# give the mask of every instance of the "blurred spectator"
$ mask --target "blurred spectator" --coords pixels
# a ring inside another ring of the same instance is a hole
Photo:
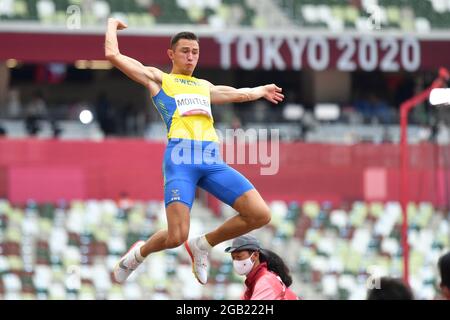
[[[439,120],[437,124],[437,133],[435,139],[435,141],[439,144],[448,144],[450,141],[449,136],[450,138],[450,130],[449,128],[444,121],[440,120]]]
[[[438,262],[438,266],[441,279],[440,286],[443,297],[447,300],[450,300],[450,252],[449,252],[442,256],[441,256]]]
[[[60,134],[61,136],[62,131],[61,127],[58,124],[56,120],[57,119],[52,119],[50,125],[51,123],[51,127],[53,138],[59,138]]]
[[[251,109],[251,114],[249,117],[248,121],[251,122],[261,122],[268,121],[270,118],[270,107],[269,103],[263,100],[258,100],[253,102]]]
[[[129,102],[123,106],[120,111],[121,116],[117,120],[117,127],[121,128],[121,132],[125,135],[133,135],[131,136],[139,135],[143,131],[141,127],[142,127],[142,121],[145,121],[145,115],[142,110],[139,106],[131,102]]]
[[[403,283],[402,280],[394,278],[382,277],[379,282],[380,284],[379,288],[368,289],[367,300],[414,300],[413,294],[410,288]]]
[[[341,119],[346,123],[351,124],[360,124],[363,122],[362,115],[358,112],[356,110],[354,106],[350,104],[344,104],[341,109],[342,115]]]
[[[130,210],[133,207],[134,203],[132,199],[129,196],[128,192],[122,191],[119,196],[118,200],[117,201],[117,205],[119,209],[126,211]]]
[[[36,91],[33,95],[31,100],[27,106],[25,112],[25,118],[26,128],[29,135],[36,135],[40,130],[39,126],[38,121],[47,118],[47,105],[44,99],[43,95],[40,91]]]
[[[6,116],[9,118],[16,119],[20,117],[21,115],[21,110],[20,93],[18,89],[12,89],[9,91],[8,100],[6,106],[6,112],[7,112]]]
[[[354,104],[357,111],[361,113],[365,122],[367,123],[375,121],[378,121],[384,124],[392,123],[394,120],[394,112],[387,103],[378,96],[374,94],[370,94],[367,98],[358,98]]]
[[[393,141],[393,139],[389,131],[387,126],[383,126],[382,142],[385,143],[392,143]]]
[[[407,100],[414,96],[415,85],[415,81],[412,77],[408,75],[402,80],[395,91],[395,103],[398,108],[399,108],[402,103]]]
[[[1,124],[0,125],[0,138],[2,138],[6,136],[6,129],[3,128]]]
[[[111,106],[109,101],[105,93],[102,93],[98,96],[95,108],[96,108],[95,112],[97,117],[97,120],[104,135],[110,135],[115,132],[114,113]]]
[[[309,132],[314,131],[318,124],[314,117],[313,113],[310,111],[306,111],[303,116],[300,123],[301,123],[301,127],[302,129],[301,134],[301,138],[302,140],[306,140]]]
[[[393,118],[393,111],[387,103],[386,101],[382,100],[379,96],[372,94],[371,94],[369,98],[369,102],[371,105],[373,112],[373,116],[381,122],[381,123],[386,124],[392,123],[394,119]]]
[[[231,123],[231,127],[234,131],[235,130],[242,128],[242,124],[240,118],[238,116],[234,115],[232,117]]]

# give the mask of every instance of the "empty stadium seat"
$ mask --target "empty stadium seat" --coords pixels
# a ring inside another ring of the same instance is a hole
[[[243,288],[242,279],[233,272],[229,255],[222,252],[228,243],[219,244],[211,256],[210,283],[205,287],[198,284],[192,274],[189,256],[182,247],[154,254],[130,278],[126,285],[120,286],[114,282],[111,273],[116,262],[134,240],[146,238],[154,230],[165,226],[164,205],[160,202],[134,202],[123,218],[115,201],[74,201],[66,207],[59,207],[48,204],[38,206],[31,204],[24,209],[13,206],[4,200],[0,202],[0,215],[8,217],[0,247],[0,295],[7,299],[19,298],[26,299],[225,299],[239,298]],[[401,212],[399,204],[395,202],[382,203],[357,201],[337,208],[328,202],[306,201],[302,203],[279,201],[269,203],[273,213],[271,227],[255,231],[262,244],[280,254],[291,269],[293,276],[303,282],[299,289],[308,285],[318,294],[325,298],[338,299],[365,299],[365,280],[374,265],[381,274],[402,276],[402,249],[400,240]],[[409,204],[411,284],[420,299],[432,299],[437,291],[432,285],[437,279],[435,268],[436,261],[449,244],[448,234],[450,229],[448,216],[437,214],[431,203]],[[218,218],[203,208],[196,206],[193,210],[191,234],[197,236],[230,215]]]

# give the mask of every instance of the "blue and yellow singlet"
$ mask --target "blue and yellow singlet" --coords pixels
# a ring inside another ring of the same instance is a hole
[[[152,99],[166,126],[168,137],[168,144],[164,155],[163,168],[165,202],[166,206],[175,201],[183,202],[191,209],[195,196],[196,187],[198,186],[206,190],[225,203],[232,206],[237,198],[245,192],[254,188],[252,184],[242,175],[223,161],[219,151],[219,140],[215,130],[211,108],[209,84],[205,81],[194,77],[184,75],[163,73],[161,90]]]
[[[153,99],[155,105],[167,127],[168,135],[168,139],[176,138],[203,141],[210,141],[219,142],[215,129],[211,110],[210,95],[210,91],[208,83],[199,79],[190,76],[169,74],[163,73],[162,86],[160,91]]]

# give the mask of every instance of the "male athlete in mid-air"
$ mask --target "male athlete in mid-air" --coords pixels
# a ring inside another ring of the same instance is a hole
[[[117,38],[117,31],[127,27],[124,23],[111,17],[108,21],[105,43],[105,57],[116,67],[133,80],[145,86],[150,92],[154,104],[166,125],[168,133],[168,142],[163,161],[164,193],[168,228],[155,233],[146,241],[138,241],[120,260],[114,270],[115,280],[120,283],[124,282],[149,254],[184,244],[191,258],[194,274],[199,282],[204,285],[207,281],[208,269],[208,254],[212,247],[220,243],[240,236],[265,225],[271,220],[270,209],[255,188],[246,178],[223,161],[219,152],[219,140],[213,125],[211,104],[220,104],[251,101],[263,98],[275,104],[283,100],[282,89],[273,84],[250,88],[235,88],[227,86],[216,86],[205,80],[192,77],[199,58],[199,40],[195,34],[188,32],[177,33],[172,39],[167,53],[172,63],[171,73],[166,73],[154,67],[148,67],[135,60],[120,53]],[[222,201],[235,209],[238,213],[213,231],[199,237],[188,240],[190,221],[190,212],[194,199],[197,186],[209,192]]]

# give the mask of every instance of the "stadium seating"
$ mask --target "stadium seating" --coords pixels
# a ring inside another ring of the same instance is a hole
[[[230,257],[222,251],[228,243],[221,244],[213,251],[209,284],[201,287],[192,276],[189,256],[181,247],[154,254],[130,278],[125,285],[115,284],[111,273],[116,262],[132,243],[139,239],[143,239],[165,225],[164,205],[159,201],[135,202],[130,206],[109,200],[97,201],[93,200],[54,204],[36,204],[31,201],[23,206],[13,206],[6,200],[0,200],[0,299],[238,299],[243,289],[243,279],[233,272]],[[270,203],[273,217],[269,226],[255,232],[264,246],[278,252],[289,266],[294,277],[293,290],[304,298],[349,299],[365,299],[367,278],[371,275],[387,275],[401,277],[402,269],[400,234],[401,215],[399,203],[374,203],[356,202],[335,207],[329,202],[319,203],[314,201],[294,202],[274,201]],[[409,205],[411,260],[411,284],[417,299],[433,299],[437,291],[437,276],[435,266],[438,258],[449,245],[450,216],[427,203]],[[206,207],[196,204],[193,210],[190,235],[200,234],[216,226],[224,219],[235,213],[231,208],[224,205],[221,218],[217,218]]]
[[[246,1],[226,0],[199,0],[195,1],[171,0],[134,0],[130,1],[110,0],[87,1],[79,0],[18,0],[16,1],[3,1],[0,11],[0,20],[29,21],[38,21],[44,24],[66,24],[66,13],[71,14],[80,9],[82,13],[81,21],[84,26],[103,24],[109,15],[114,15],[125,18],[131,26],[140,27],[147,27],[156,24],[208,24],[222,27],[226,25],[235,26],[253,25],[254,10],[246,5]],[[69,7],[73,5],[78,7]]]
[[[371,125],[334,123],[321,124],[317,123],[305,134],[297,123],[281,123],[277,122],[267,123],[256,123],[250,122],[241,127],[243,130],[252,129],[275,129],[279,130],[281,140],[286,141],[294,141],[302,139],[307,142],[318,143],[325,143],[348,144],[362,142],[372,142],[376,143],[387,142],[399,143],[400,139],[400,129],[399,125],[388,125],[382,126],[375,124]],[[101,131],[97,122],[86,125],[74,120],[65,120],[58,122],[61,132],[58,137],[61,140],[77,140],[82,139],[98,141],[106,137]],[[4,120],[0,119],[0,123],[5,129],[7,138],[20,139],[29,137],[23,121],[17,120]],[[152,122],[147,125],[143,138],[148,140],[165,142],[167,138],[166,128],[162,122]],[[414,144],[429,140],[431,130],[417,125],[410,125],[408,129],[409,143]],[[41,129],[36,136],[42,139],[48,139],[54,137],[50,123],[41,120],[39,125]],[[218,122],[215,127],[226,137],[226,130],[230,128],[228,124]]]
[[[109,0],[86,1],[82,0],[2,0],[0,7],[0,21],[36,21],[46,24],[66,25],[66,13],[73,13],[75,9],[68,9],[70,5],[76,5],[82,10],[81,21],[84,26],[101,25],[110,14],[126,18],[130,25],[143,28],[155,25],[186,24],[208,25],[212,27],[225,27],[244,26],[261,27],[280,26],[280,20],[271,20],[277,10],[290,21],[289,25],[296,25],[305,28],[321,28],[326,30],[339,31],[346,29],[366,30],[368,17],[372,16],[378,26],[384,29],[400,29],[406,31],[428,32],[430,30],[442,30],[450,27],[450,9],[448,2],[440,0],[418,0],[403,2],[392,0],[374,0],[352,1],[322,0],[317,1],[303,0],[277,0],[264,2],[247,0],[198,0],[194,1],[180,0],[133,0],[129,1]],[[374,5],[378,8],[373,12]]]
[[[334,31],[340,31],[344,29],[348,29],[367,30],[367,18],[372,17],[375,26],[384,29],[400,29],[406,31],[411,31],[426,32],[430,30],[443,30],[448,28],[450,24],[450,8],[446,1],[434,0],[416,0],[410,1],[380,0],[347,1],[327,0],[311,1],[305,0],[278,0],[279,5],[296,24],[303,27],[318,28],[328,29]]]

